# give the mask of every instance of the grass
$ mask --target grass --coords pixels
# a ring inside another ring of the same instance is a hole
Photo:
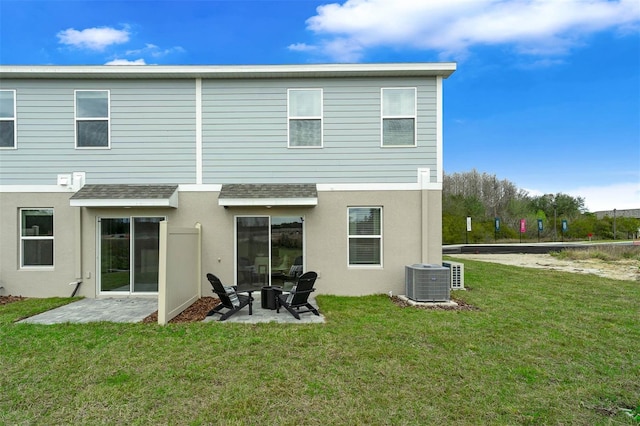
[[[0,424],[346,424],[639,424],[622,409],[637,412],[640,402],[640,306],[640,287],[637,282],[609,280],[592,276],[528,269],[465,260],[465,285],[471,289],[455,295],[480,308],[476,311],[422,310],[396,307],[387,296],[350,297],[318,296],[320,307],[328,321],[323,325],[191,323],[165,325],[100,323],[51,325],[15,324],[14,319],[48,309],[69,299],[28,300],[0,307]]]
[[[567,249],[551,254],[561,259],[578,260],[590,259],[594,258],[606,261],[633,260],[640,261],[640,246],[618,245],[603,245],[585,248],[575,249]]]

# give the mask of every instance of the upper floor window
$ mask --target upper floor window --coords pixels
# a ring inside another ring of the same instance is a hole
[[[288,147],[308,147],[319,148],[323,146],[322,115],[322,89],[288,89],[288,134]]]
[[[0,148],[16,148],[16,90],[0,90]]]
[[[105,90],[76,90],[75,95],[76,146],[78,148],[110,148],[109,125],[110,114],[109,99],[109,91]]]
[[[416,88],[382,88],[382,147],[416,146]]]
[[[350,207],[348,210],[348,265],[353,266],[382,266],[382,207]]]
[[[26,208],[20,210],[20,249],[21,267],[50,267],[54,265],[54,230],[53,209],[49,208]]]

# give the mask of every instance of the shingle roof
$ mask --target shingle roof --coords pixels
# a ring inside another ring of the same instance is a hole
[[[179,185],[152,185],[114,184],[95,184],[91,185],[86,185],[74,194],[70,199],[161,199],[171,197],[177,189]]]
[[[223,184],[219,198],[249,198],[253,199],[258,198],[300,198],[317,197],[317,190],[315,184]]]
[[[133,184],[94,184],[92,185],[85,185],[70,198],[70,205],[80,207],[172,207],[177,208],[178,202],[178,185],[155,185]]]
[[[239,205],[317,205],[317,189],[315,184],[223,184],[219,196],[219,204],[224,206]]]

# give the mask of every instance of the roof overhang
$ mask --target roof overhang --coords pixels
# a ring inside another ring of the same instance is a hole
[[[375,77],[429,77],[440,76],[447,79],[456,69],[456,62],[437,62],[435,63],[380,63],[358,64],[317,64],[295,65],[171,65],[167,66],[149,65],[55,66],[0,66],[0,79],[18,78],[39,79],[96,79],[130,79],[177,78],[190,79],[194,78],[221,79],[290,78]]]
[[[280,206],[305,206],[310,207],[318,205],[317,189],[315,184],[223,184],[218,200],[218,204],[225,207],[258,206],[267,207]]]
[[[178,208],[178,185],[137,185],[115,184],[100,184],[98,185],[86,185],[74,194],[70,199],[70,206],[77,207],[120,207],[124,208],[143,207],[153,207]]]

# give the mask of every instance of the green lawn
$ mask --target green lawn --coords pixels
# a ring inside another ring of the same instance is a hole
[[[640,403],[640,282],[606,280],[592,276],[520,268],[465,260],[465,291],[455,295],[481,309],[473,311],[422,310],[396,307],[387,296],[355,297],[317,296],[328,323],[321,325],[260,324],[254,325],[209,323],[157,325],[103,323],[52,325],[14,324],[14,319],[48,309],[69,299],[27,300],[0,307],[0,424],[353,424],[639,424],[619,409],[637,409]]]

